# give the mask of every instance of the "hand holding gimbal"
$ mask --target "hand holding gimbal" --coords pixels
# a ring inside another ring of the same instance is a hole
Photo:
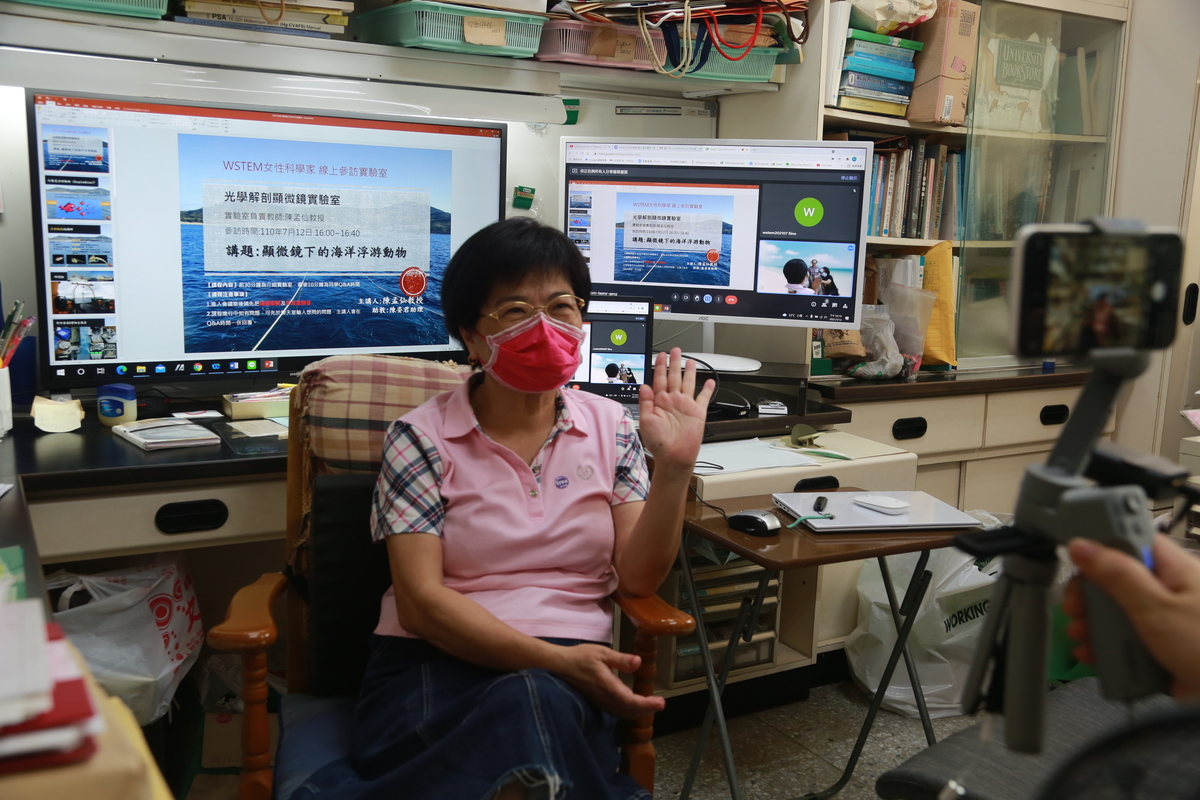
[[[1162,459],[1132,453],[1098,440],[1123,383],[1140,375],[1150,362],[1145,347],[1164,346],[1173,337],[1181,248],[1164,247],[1137,224],[1095,223],[1091,229],[1080,226],[1029,226],[1022,230],[1014,255],[1014,281],[1019,302],[1018,343],[1024,355],[1046,354],[1051,343],[1075,343],[1069,351],[1088,355],[1093,371],[1047,462],[1026,468],[1011,528],[959,536],[955,544],[972,555],[1004,555],[1004,570],[995,587],[982,637],[964,692],[964,710],[974,713],[986,697],[987,709],[1006,713],[1006,742],[1011,750],[1036,753],[1041,750],[1050,624],[1049,588],[1058,567],[1055,546],[1079,537],[1092,539],[1148,562],[1156,528],[1146,500],[1166,500],[1181,492],[1194,502],[1196,493],[1186,485],[1187,471]],[[1099,588],[1085,582],[1088,624],[1104,697],[1127,701],[1168,690],[1168,676],[1150,655],[1121,608]],[[1088,302],[1111,304],[1121,304],[1102,328],[1111,346],[1093,347],[1095,313],[1086,309]],[[1026,263],[1027,250],[1042,257],[1035,265]]]

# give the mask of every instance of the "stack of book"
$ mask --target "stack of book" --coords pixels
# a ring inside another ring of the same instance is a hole
[[[964,154],[936,141],[937,135],[932,137],[920,136],[895,136],[876,140],[868,213],[868,236],[933,240],[955,240],[961,238]]]
[[[219,444],[221,440],[218,434],[186,419],[170,417],[172,418],[150,419],[113,426],[112,431],[118,436],[136,445],[144,450],[211,445]]]
[[[77,762],[90,757],[96,750],[94,737],[104,730],[103,719],[97,712],[85,683],[80,662],[70,650],[59,625],[45,622],[43,603],[39,598],[0,602],[0,639],[5,643],[0,649],[0,775]]]
[[[871,32],[850,27],[850,2],[844,0],[828,5],[831,16],[830,54],[827,69],[826,103],[842,109],[900,117],[906,114],[915,76],[914,55],[924,47],[921,42]],[[844,50],[836,45],[845,36]]]
[[[348,20],[348,14],[354,10],[354,0],[303,0],[299,3],[257,2],[253,0],[180,0],[180,6],[174,17],[177,22],[264,32],[283,33],[322,38],[344,33]]]

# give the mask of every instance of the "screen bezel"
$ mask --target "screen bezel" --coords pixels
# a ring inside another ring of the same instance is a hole
[[[1167,295],[1160,301],[1146,298],[1147,312],[1131,346],[1137,349],[1165,349],[1174,340],[1179,304],[1182,273],[1182,241],[1176,231],[1150,228],[1141,233],[1131,232],[1105,234],[1088,225],[1080,224],[1059,225],[1028,225],[1019,231],[1012,253],[1011,278],[1017,303],[1013,304],[1011,328],[1013,332],[1015,351],[1022,356],[1081,356],[1089,352],[1087,348],[1050,351],[1045,348],[1045,314],[1047,306],[1047,273],[1051,241],[1057,237],[1080,238],[1107,236],[1145,239],[1148,250],[1163,253],[1165,248],[1176,248],[1179,259],[1152,258],[1150,265],[1155,279],[1166,281]]]
[[[618,295],[635,292],[653,297],[656,304],[654,313],[657,320],[673,320],[689,322],[714,322],[736,324],[857,330],[861,328],[866,251],[866,223],[868,211],[873,158],[873,143],[812,140],[673,138],[653,138],[610,136],[562,136],[560,140],[559,188],[561,193],[558,221],[561,230],[566,231],[569,202],[569,178],[567,172],[567,143],[592,143],[704,146],[758,146],[807,147],[826,149],[845,147],[864,149],[864,162],[856,246],[855,282],[850,321],[828,321],[794,316],[787,318],[760,316],[748,316],[666,310],[671,304],[671,294],[682,291],[678,287],[660,286],[642,283],[630,285],[593,280],[593,292],[598,295]]]
[[[34,239],[34,264],[40,337],[36,356],[39,388],[52,391],[94,387],[124,380],[138,385],[242,383],[276,381],[298,373],[305,366],[335,353],[319,353],[278,357],[278,370],[253,373],[175,373],[173,369],[159,375],[150,369],[153,362],[125,361],[131,368],[128,374],[103,376],[70,374],[74,369],[68,367],[66,376],[53,375],[55,369],[64,367],[50,363],[50,349],[53,343],[53,319],[46,277],[49,269],[43,244],[45,210],[42,206],[39,163],[41,143],[38,139],[35,97],[41,95],[74,97],[80,99],[263,113],[292,113],[329,119],[372,120],[391,124],[434,125],[462,128],[485,128],[499,130],[500,150],[496,221],[504,220],[507,207],[508,123],[491,121],[438,117],[422,117],[338,112],[294,106],[268,106],[214,102],[168,97],[110,94],[24,87],[32,211],[31,220]],[[449,338],[449,349],[392,353],[409,357],[465,363],[466,353],[454,337]],[[196,361],[197,357],[180,354],[179,361],[161,362],[173,364]],[[144,374],[136,374],[133,368],[140,364],[148,367]],[[363,348],[363,355],[373,351]],[[206,354],[202,360],[212,358]]]

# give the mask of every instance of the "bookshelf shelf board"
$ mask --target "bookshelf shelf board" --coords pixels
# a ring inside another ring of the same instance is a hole
[[[873,236],[867,236],[866,241],[867,246],[880,245],[902,247],[932,247],[940,242],[945,240]],[[957,249],[958,245],[952,241],[952,245]]]
[[[1101,135],[1059,134],[1050,132],[1038,133],[1032,133],[1020,131],[1000,130],[990,130],[976,127],[971,130],[973,135],[994,138],[1009,138],[1014,139],[1058,142],[1072,144],[1103,144],[1108,141],[1108,137]]]
[[[965,137],[967,132],[966,127],[913,122],[903,119],[827,107],[823,109],[825,125],[848,126],[905,134],[916,132],[945,133],[950,135]]]
[[[1013,246],[1013,241],[1007,240],[971,240],[969,241],[962,241],[959,246],[963,248],[986,249],[1009,249]]]

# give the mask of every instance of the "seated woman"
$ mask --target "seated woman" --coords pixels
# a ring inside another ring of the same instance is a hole
[[[825,266],[820,267],[820,294],[827,295],[839,295],[840,293],[829,267]]]
[[[386,540],[394,586],[385,595],[355,715],[352,775],[344,766],[320,769],[294,797],[471,800],[522,798],[624,799],[647,796],[634,780],[619,774],[614,717],[636,717],[662,709],[662,698],[637,696],[613,673],[636,671],[640,658],[610,649],[613,610],[608,597],[618,588],[645,597],[655,592],[677,556],[686,491],[702,436],[712,380],[695,396],[695,364],[682,368],[679,350],[657,357],[652,386],[640,387],[640,437],[655,457],[654,479],[649,479],[638,433],[621,405],[591,393],[562,389],[580,364],[583,314],[591,283],[583,256],[564,234],[523,217],[491,225],[465,241],[444,272],[442,302],[447,330],[466,347],[475,372],[457,390],[435,397],[393,424],[387,436],[373,515],[374,537]]]

